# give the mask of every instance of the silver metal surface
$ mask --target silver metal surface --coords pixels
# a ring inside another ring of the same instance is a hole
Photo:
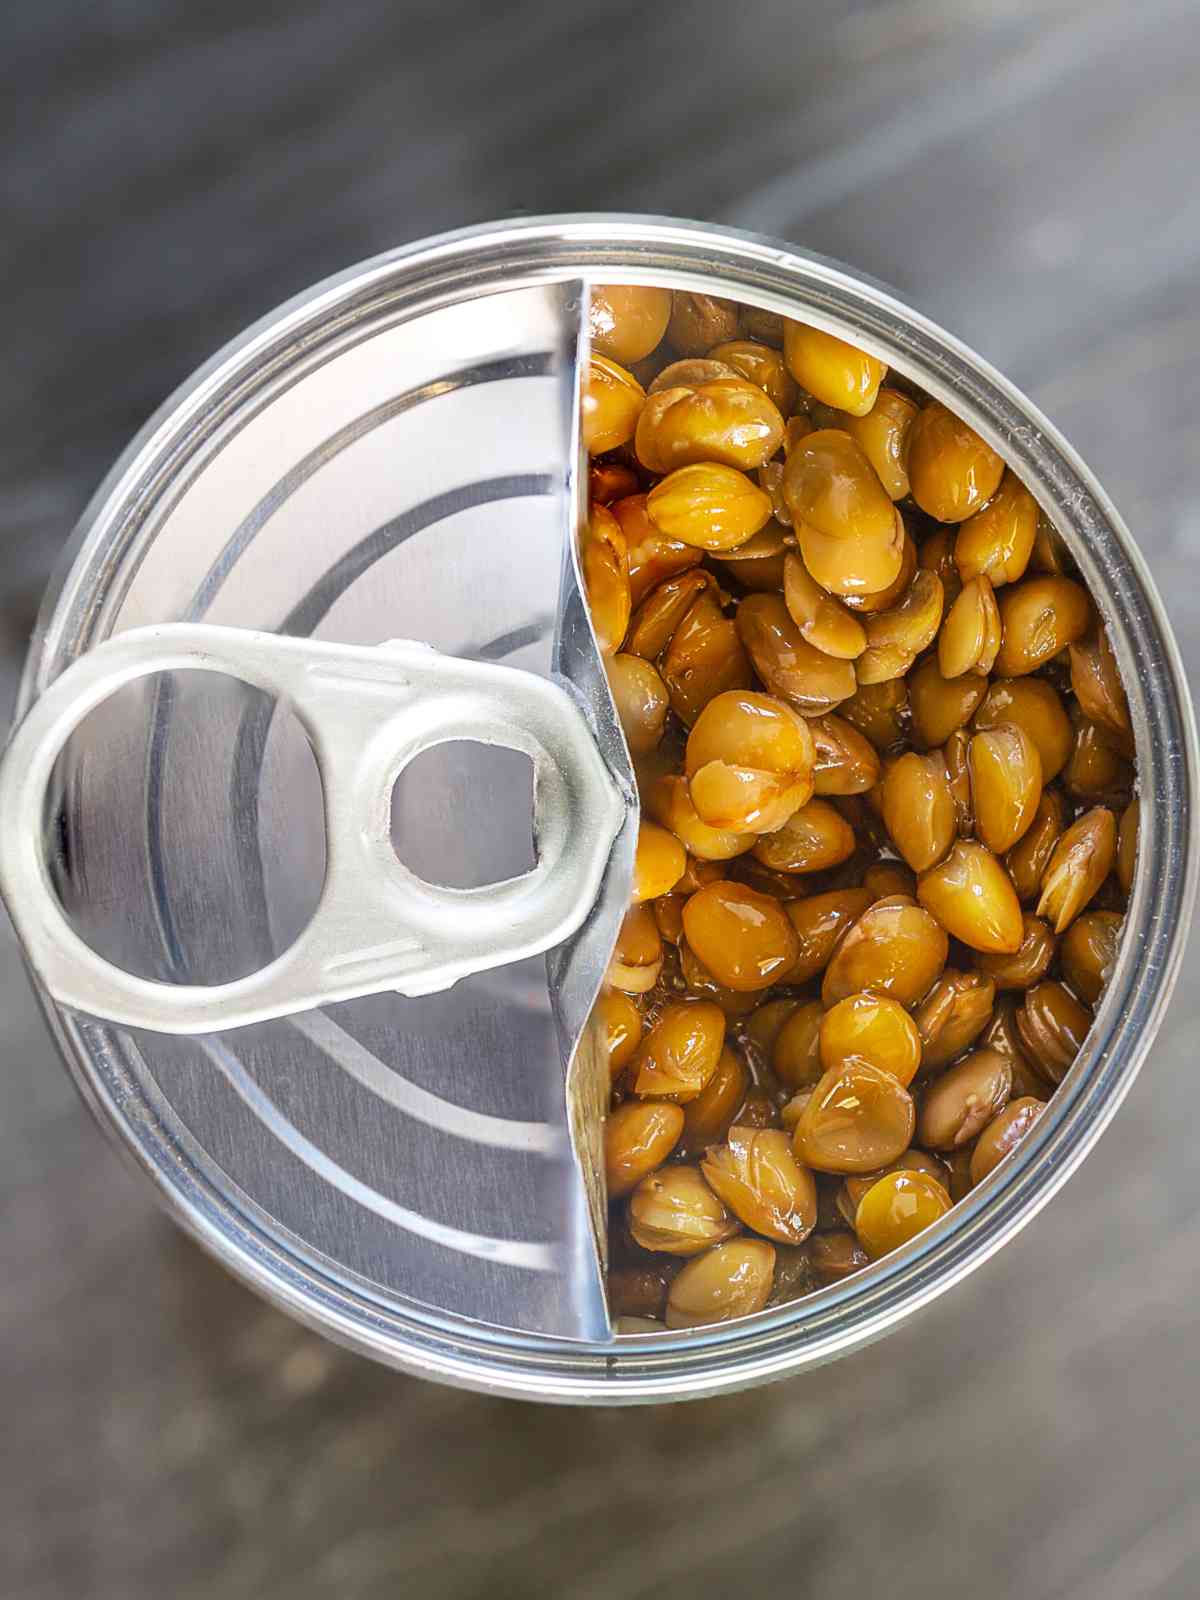
[[[0,808],[9,824],[0,840],[0,886],[29,959],[52,999],[97,1018],[179,1035],[239,1028],[333,1003],[391,991],[412,997],[447,989],[462,978],[541,954],[574,935],[596,900],[613,841],[625,821],[625,804],[595,745],[584,714],[564,688],[534,674],[491,662],[455,660],[421,642],[393,640],[379,646],[348,646],[199,624],[166,624],[126,632],[88,652],[46,691],[16,731],[0,772]],[[171,984],[141,978],[110,963],[71,929],[52,880],[40,827],[50,778],[63,745],[85,717],[119,690],[153,673],[188,670],[222,673],[280,697],[301,722],[316,758],[323,792],[326,868],[319,902],[306,928],[268,966],[219,986]],[[447,886],[414,873],[397,855],[392,844],[392,796],[398,778],[418,755],[456,740],[523,752],[532,763],[534,865],[526,872],[470,887]]]
[[[574,417],[579,292],[567,283],[498,297],[402,295],[385,276],[373,297],[357,273],[255,332],[215,362],[147,431],[96,501],[93,530],[64,586],[88,618],[56,659],[31,657],[31,681],[45,685],[106,637],[166,621],[232,626],[361,647],[408,634],[482,671],[499,662],[534,675],[557,702],[565,690],[549,682],[561,593],[574,591],[569,453]],[[236,1033],[172,1038],[54,1010],[72,1061],[188,1226],[257,1275],[347,1285],[368,1311],[472,1318],[472,1324],[604,1339],[608,1330],[587,1194],[572,1148],[564,1091],[564,1051],[542,958],[532,957],[421,999],[379,993]],[[58,891],[80,937],[130,972],[171,986],[236,982],[282,958],[318,904],[334,851],[305,726],[271,697],[216,673],[175,670],[113,694],[70,738],[50,806]],[[429,750],[402,773],[390,810],[394,857],[461,890],[517,875],[531,836],[531,767],[474,741]],[[567,831],[552,847],[565,868],[604,853],[574,795]],[[493,743],[502,726],[496,705],[476,735]],[[595,888],[577,880],[573,923]],[[47,612],[50,636],[67,618]],[[571,659],[582,672],[587,639]]]
[[[231,501],[226,527],[247,501],[240,484],[262,455],[264,477],[294,483],[275,458],[314,459],[347,419],[318,418],[305,434],[305,407],[279,414],[269,450],[236,455],[244,417],[272,385],[283,399],[308,362],[339,369],[381,321],[455,300],[536,285],[622,280],[726,294],[852,337],[954,407],[998,448],[1058,525],[1103,609],[1127,684],[1137,734],[1142,810],[1139,863],[1121,954],[1084,1050],[1032,1135],[982,1186],[912,1245],[840,1286],[743,1321],[710,1329],[589,1343],[486,1327],[440,1308],[433,1277],[399,1287],[359,1254],[358,1220],[345,1215],[316,1231],[294,1202],[313,1188],[312,1173],[349,1150],[339,1096],[373,1083],[372,1069],[349,1049],[341,1073],[310,1079],[303,1062],[266,1074],[252,1051],[253,1073],[219,1116],[192,1092],[201,1075],[156,1046],[152,1081],[132,1039],[58,1012],[53,1019],[84,1091],[160,1179],[177,1212],[235,1271],[330,1335],[406,1369],[498,1393],[587,1402],[674,1399],[736,1388],[825,1360],[877,1337],[968,1273],[1034,1215],[1078,1164],[1116,1110],[1149,1048],[1176,975],[1196,890],[1195,734],[1186,684],[1163,611],[1135,547],[1099,486],[1050,424],[992,369],[926,319],[851,272],[773,241],[692,225],[608,216],[524,221],[452,235],[374,261],[284,309],[202,373],[128,454],[85,518],[74,561],[49,604],[27,677],[26,704],[91,642],[131,623],[187,614],[213,561],[192,561],[192,543],[213,535],[200,523],[171,525],[170,504],[191,480],[201,455]],[[298,516],[282,558],[274,509],[238,557],[238,583],[221,586],[220,607],[260,613],[220,619],[261,624],[275,585],[291,586],[289,563],[319,565],[322,525]],[[486,1074],[466,1084],[454,1064],[488,1048],[479,1018],[457,1008],[434,1019],[451,1037],[440,1063],[464,1106],[492,1113]],[[401,1012],[354,1003],[354,1040],[375,1057],[395,1045]],[[305,1176],[285,1182],[275,1119],[299,1106],[310,1141]],[[375,1144],[371,1175],[380,1193],[403,1165]],[[455,646],[400,616],[375,637],[403,633]],[[427,1089],[414,1065],[428,1057],[406,1038],[407,1077]],[[412,589],[400,584],[388,597],[403,611]],[[206,1049],[204,1041],[167,1042],[182,1051]],[[204,1141],[191,1138],[189,1118],[203,1123]],[[276,505],[263,483],[254,504]],[[313,1249],[314,1230],[332,1246]],[[240,1183],[249,1170],[260,1192]]]

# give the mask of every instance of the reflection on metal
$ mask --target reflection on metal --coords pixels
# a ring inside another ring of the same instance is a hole
[[[427,1124],[431,1128],[473,1143],[541,1155],[562,1155],[564,1143],[562,1133],[551,1124],[488,1115],[435,1094],[400,1076],[341,1027],[327,1011],[315,1010],[297,1013],[291,1020],[294,1027],[374,1095],[407,1116]]]
[[[575,403],[579,293],[556,288],[504,296],[502,314],[478,300],[395,325],[321,362],[243,419],[148,536],[110,631],[180,618],[366,646],[406,632],[476,666],[460,670],[486,682],[534,674],[518,722],[539,771],[539,873],[558,863],[558,909],[538,940],[515,938],[516,916],[475,949],[490,961],[555,940],[587,916],[613,825],[579,805],[610,785],[586,732],[586,767],[561,773],[528,742],[533,705],[549,709],[578,756],[582,701],[550,672],[566,536],[573,523],[566,454]],[[448,993],[415,1000],[383,993],[225,1036],[170,1040],[140,1033],[138,1055],[165,1118],[180,1117],[202,1162],[214,1157],[269,1228],[277,1222],[291,1244],[397,1295],[497,1326],[603,1339],[608,1328],[587,1201],[568,1135],[562,1048],[543,958],[465,977]],[[84,722],[66,751],[64,831],[87,875],[64,878],[66,905],[82,938],[108,936],[115,905],[128,922],[118,943],[156,976],[177,985],[209,984],[215,972],[285,966],[312,931],[284,951],[302,885],[323,874],[322,819],[297,808],[295,736],[261,697],[217,705],[174,672],[148,681],[138,701],[110,700],[103,730]],[[380,917],[380,935],[358,941],[375,970],[347,969],[345,916],[328,946],[321,985],[378,988],[397,979],[396,917]],[[485,883],[513,825],[530,825],[515,794],[491,791],[483,825],[458,844]],[[375,838],[380,875],[404,876],[399,861],[437,821],[438,795],[399,793],[394,840]],[[325,719],[341,753],[323,762],[328,810],[330,777],[378,734],[375,711],[356,732],[338,711]],[[475,704],[474,738],[497,738],[500,706]],[[213,995],[191,989],[200,1016],[219,1022]],[[286,696],[294,708],[318,687],[309,675]],[[435,895],[456,912],[490,897]],[[382,794],[371,796],[375,823],[389,815]],[[189,991],[173,987],[166,1005],[179,1009]],[[142,837],[125,819],[142,812]]]
[[[203,1045],[205,1053],[264,1126],[305,1164],[312,1174],[399,1229],[449,1251],[528,1271],[551,1273],[557,1270],[556,1253],[551,1245],[469,1233],[394,1202],[342,1168],[284,1118],[251,1077],[236,1054],[222,1042],[208,1038]]]

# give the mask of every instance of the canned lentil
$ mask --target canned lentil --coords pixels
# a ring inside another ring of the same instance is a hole
[[[534,522],[573,472],[555,417],[561,384],[535,401],[526,420],[545,450],[506,461],[497,447],[469,477],[397,506],[388,480],[387,429],[400,417],[431,416],[431,401],[552,374],[564,358],[556,340],[591,284],[658,289],[636,347],[601,350],[620,367],[644,359],[669,325],[678,291],[680,353],[691,359],[737,338],[726,309],[734,301],[809,329],[794,357],[819,401],[861,417],[871,410],[886,366],[937,402],[907,458],[912,494],[963,529],[976,566],[954,603],[961,618],[933,689],[987,665],[1018,683],[1031,661],[999,654],[979,517],[1008,467],[1064,542],[1101,613],[1128,698],[1138,771],[1139,826],[1125,937],[1082,1050],[1042,1115],[1025,1115],[1019,1148],[980,1157],[980,1184],[927,1232],[866,1268],[849,1235],[816,1275],[826,1286],[799,1301],[769,1303],[775,1246],[749,1239],[712,1248],[746,1256],[742,1318],[705,1327],[721,1287],[691,1266],[668,1288],[668,1333],[619,1335],[561,1316],[547,1263],[585,1243],[586,1198],[544,1133],[562,1113],[546,1083],[524,1103],[468,1104],[457,1136],[495,1144],[525,1187],[519,1229],[487,1235],[446,1220],[447,1190],[425,1209],[425,1254],[396,1271],[398,1245],[414,1224],[383,1139],[372,1143],[370,1107],[381,1102],[420,1122],[475,1079],[420,1080],[421,1052],[380,1072],[381,1038],[404,1030],[403,1003],[343,1025],[319,1011],[298,1029],[313,1071],[298,1093],[282,1065],[297,1036],[262,1039],[257,1061],[205,1038],[168,1045],[46,1002],[51,1023],[87,1099],[138,1157],[181,1222],[248,1282],[328,1334],[406,1370],[497,1393],[594,1403],[683,1398],[735,1388],[815,1364],[873,1339],[980,1263],[1043,1205],[1099,1136],[1145,1058],[1177,972],[1196,888],[1195,737],[1187,686],[1161,605],[1131,539],[1088,470],[1026,399],[949,335],[855,273],[768,240],[663,220],[607,217],[529,220],[450,235],[368,263],[290,303],[212,361],[137,439],[90,505],[38,626],[20,702],[25,713],[74,658],[134,623],[203,618],[303,635],[330,627],[435,634],[456,649],[500,647],[442,625],[463,587],[439,590],[438,609],[413,603],[413,573],[435,582],[438,557],[389,578],[385,563],[429,527],[516,501]],[[695,506],[703,502],[719,559],[767,523],[773,497],[730,462],[706,476],[685,461],[657,527],[668,544],[687,543]],[[811,708],[868,737],[894,699],[891,679]],[[555,1007],[580,1016],[592,994],[571,994],[572,970],[550,959],[550,1005],[537,1013],[537,1048],[545,1052]],[[518,357],[495,332],[499,295],[540,294]],[[849,575],[848,606],[904,573],[901,542]],[[930,439],[953,435],[960,418],[982,445],[957,475],[934,471]],[[1059,1012],[1046,994],[1017,1024],[1056,1070]],[[152,851],[159,939],[178,962],[177,891]],[[508,1271],[543,1275],[524,1326],[505,1325],[502,1277]],[[470,1024],[454,991],[426,1020],[435,1052],[438,1026],[469,1056]],[[440,312],[454,311],[452,347],[413,385],[403,359],[428,350]],[[692,659],[661,671],[673,712],[696,723]],[[810,573],[847,530],[817,524],[829,509],[813,501]],[[475,1274],[470,1314],[450,1301],[448,1251]],[[830,388],[837,340],[863,353],[851,388]],[[803,958],[804,938],[782,925],[762,959]],[[602,404],[606,440],[629,425],[621,385]],[[595,921],[607,960],[621,910],[614,892]],[[522,555],[556,566],[552,516]],[[1065,929],[1074,911],[1058,893],[1031,911]],[[827,1135],[812,1100],[797,1113],[810,1139]],[[564,1204],[569,1223],[552,1239],[536,1220]],[[262,903],[246,902],[247,924],[271,945]],[[335,506],[352,526],[332,539],[317,529]],[[504,564],[468,573],[474,587],[503,584]],[[797,437],[784,465],[805,491]],[[638,1182],[636,1157],[623,1158],[621,1182]],[[1046,648],[1082,648],[1080,628]],[[203,520],[215,514],[219,540],[206,543]],[[862,515],[892,515],[887,495]],[[753,424],[772,442],[767,413]]]

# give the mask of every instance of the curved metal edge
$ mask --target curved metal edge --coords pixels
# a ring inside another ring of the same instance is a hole
[[[1180,968],[1200,873],[1196,839],[1197,737],[1186,676],[1157,591],[1126,528],[1091,473],[1039,411],[966,346],[859,273],[763,236],[647,216],[574,216],[526,219],[462,230],[380,256],[293,299],[220,352],[165,404],[124,454],[90,502],[43,608],[21,691],[22,708],[40,684],[39,666],[59,660],[68,621],[87,622],[83,594],[108,533],[112,505],[225,380],[225,368],[265,354],[348,296],[361,303],[402,262],[413,271],[413,291],[458,296],[542,281],[637,281],[726,292],[761,306],[843,333],[912,375],[931,393],[950,402],[1017,467],[1060,528],[1093,586],[1104,580],[1093,544],[1113,543],[1121,606],[1104,605],[1134,707],[1142,777],[1156,780],[1121,957],[1084,1053],[1021,1149],[929,1234],[846,1284],[745,1321],[687,1335],[658,1334],[590,1348],[551,1339],[494,1340],[442,1331],[433,1347],[406,1321],[402,1330],[380,1328],[360,1305],[332,1304],[310,1277],[298,1291],[278,1274],[250,1268],[219,1228],[201,1227],[160,1174],[159,1187],[182,1224],[258,1292],[334,1339],[397,1368],[491,1394],[593,1404],[675,1400],[738,1390],[827,1360],[869,1343],[964,1277],[1033,1217],[1065,1181],[1110,1121],[1149,1051]],[[50,1022],[89,1104],[108,1122],[109,1110],[81,1070],[60,1018],[47,1006]]]

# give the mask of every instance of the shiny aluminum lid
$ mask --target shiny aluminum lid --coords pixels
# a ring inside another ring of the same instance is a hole
[[[72,666],[40,695],[8,755],[3,782],[9,828],[0,873],[29,957],[76,1052],[129,1115],[124,1130],[194,1227],[351,1283],[369,1298],[512,1330],[588,1339],[609,1337],[601,1276],[602,1192],[595,1180],[602,1065],[581,1038],[627,896],[632,853],[632,777],[577,586],[575,437],[581,285],[569,284],[428,298],[338,293],[277,318],[208,368],[124,467],[137,496],[101,495],[122,531],[89,584]]]

